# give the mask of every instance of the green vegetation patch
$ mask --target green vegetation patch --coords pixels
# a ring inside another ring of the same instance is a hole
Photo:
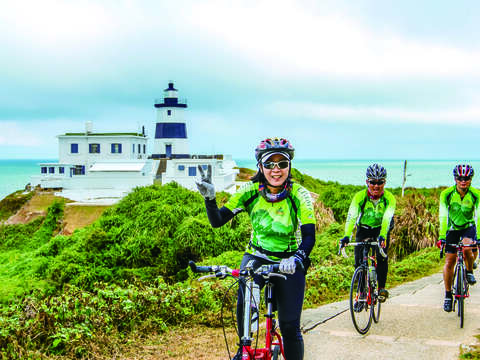
[[[58,235],[64,219],[64,202],[54,202],[48,209],[46,215],[25,225],[0,226],[0,352],[3,358],[34,358],[64,356],[68,358],[89,358],[93,353],[110,354],[134,332],[148,334],[164,332],[168,327],[196,325],[220,326],[220,314],[222,308],[227,321],[232,321],[236,302],[236,287],[233,279],[198,282],[187,266],[190,259],[204,264],[223,264],[234,268],[239,266],[252,228],[247,214],[241,213],[220,229],[210,227],[202,196],[172,183],[164,186],[151,186],[136,189],[116,205],[109,208],[92,224],[76,231],[70,236]],[[343,235],[345,217],[353,194],[363,187],[316,180],[293,169],[293,177],[318,196],[315,215],[322,218],[329,214],[330,219],[317,228],[316,245],[311,254],[312,263],[307,276],[305,307],[313,307],[346,297],[354,267],[353,252],[349,249],[350,257],[346,259],[338,255],[338,241]],[[441,265],[437,250],[431,248],[438,226],[438,189],[407,189],[405,197],[400,199],[399,189],[393,189],[398,202],[390,252],[388,287],[438,271]],[[216,198],[220,207],[230,195],[220,192]]]
[[[24,191],[16,191],[6,197],[0,201],[0,221],[5,220],[16,213],[23,205],[33,197],[34,191],[25,193]]]

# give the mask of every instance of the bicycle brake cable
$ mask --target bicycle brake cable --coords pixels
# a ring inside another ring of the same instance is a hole
[[[224,294],[222,301],[221,314],[221,323],[225,342],[229,359],[231,359],[229,347],[226,333],[225,329],[223,313],[224,306],[226,302],[226,298],[228,294],[233,287],[241,281],[237,278],[227,289]],[[237,338],[239,337],[238,332],[237,326],[235,326],[235,329],[237,334]],[[232,319],[234,318],[233,313],[233,309],[232,312]]]

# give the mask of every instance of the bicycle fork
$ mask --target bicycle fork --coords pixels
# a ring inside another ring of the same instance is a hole
[[[280,335],[277,331],[277,327],[273,310],[273,284],[269,283],[266,284],[266,305],[267,311],[265,315],[266,321],[265,348],[261,348],[257,349],[252,347],[251,324],[251,319],[252,313],[251,309],[252,301],[252,287],[253,279],[246,281],[245,291],[244,304],[243,332],[240,343],[242,350],[242,360],[248,360],[261,359],[270,360],[272,355],[271,350],[273,347],[278,346],[282,355],[284,356],[283,342]],[[256,304],[257,308],[259,308],[261,304]]]

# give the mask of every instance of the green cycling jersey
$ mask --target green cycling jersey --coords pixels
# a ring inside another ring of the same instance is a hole
[[[244,210],[250,215],[253,230],[252,232],[251,243],[255,246],[271,252],[292,252],[297,250],[301,238],[298,233],[299,226],[306,224],[315,224],[314,206],[309,192],[301,185],[293,183],[289,197],[283,200],[276,202],[267,202],[261,194],[259,196],[258,183],[247,182],[234,194],[224,206],[234,213]],[[253,253],[256,252],[247,245],[247,252]],[[273,260],[279,260],[274,256],[268,256]]]
[[[461,230],[478,223],[480,198],[480,191],[477,189],[470,186],[463,199],[457,189],[456,185],[454,185],[441,192],[439,204],[439,239],[445,239],[448,230]],[[479,238],[480,227],[477,225],[477,238]]]
[[[396,200],[393,194],[386,189],[380,199],[374,200],[369,197],[367,193],[367,188],[356,193],[353,198],[348,211],[345,227],[345,236],[351,238],[355,225],[360,226],[365,226],[371,228],[381,227],[379,236],[386,238],[396,206]]]

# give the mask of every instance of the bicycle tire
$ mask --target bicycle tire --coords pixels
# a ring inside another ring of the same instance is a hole
[[[380,319],[381,307],[381,303],[378,299],[378,296],[377,289],[372,288],[371,290],[372,294],[372,313],[373,321],[376,323],[378,323]]]
[[[459,266],[458,269],[456,281],[457,282],[456,289],[456,296],[458,304],[458,315],[460,318],[460,328],[463,328],[464,320],[464,307],[465,285],[464,278],[465,274],[463,266]]]
[[[281,355],[280,346],[276,344],[272,352],[272,360],[281,360]]]
[[[362,335],[367,333],[371,325],[373,316],[372,307],[368,303],[367,298],[368,294],[367,281],[367,269],[361,266],[356,269],[352,277],[349,301],[351,318],[355,329]],[[361,305],[355,305],[356,303]]]

